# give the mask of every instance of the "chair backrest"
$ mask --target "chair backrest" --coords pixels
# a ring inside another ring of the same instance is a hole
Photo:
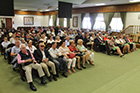
[[[7,48],[11,48],[16,45],[12,43],[13,44],[9,44],[7,47]]]
[[[110,51],[109,45],[107,40],[106,39],[105,44],[106,50],[108,55],[110,55],[111,49]]]
[[[51,43],[47,43],[46,47],[45,47],[47,50],[51,48],[52,44]]]

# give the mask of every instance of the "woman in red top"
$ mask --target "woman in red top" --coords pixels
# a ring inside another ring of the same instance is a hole
[[[75,53],[76,54],[75,58],[76,57],[78,62],[77,67],[79,70],[82,70],[80,66],[80,58],[81,56],[83,60],[82,64],[82,66],[85,70],[86,67],[85,66],[85,55],[82,55],[79,51],[77,47],[76,48],[75,44],[73,40],[70,41],[70,46],[68,47],[70,51]]]
[[[104,41],[109,40],[110,40],[108,37],[108,35],[105,35],[104,40]]]

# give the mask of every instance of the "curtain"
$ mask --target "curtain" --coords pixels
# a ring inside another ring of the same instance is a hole
[[[70,18],[67,18],[67,27],[70,27]]]
[[[91,30],[93,30],[93,27],[95,23],[97,15],[99,14],[97,13],[89,13],[91,25]]]
[[[59,23],[60,27],[64,27],[64,18],[59,18]]]
[[[50,16],[49,14],[49,20],[48,20],[50,24],[50,22],[51,14]]]
[[[84,18],[86,13],[82,13],[81,16],[81,29],[83,27],[82,24]]]
[[[56,26],[57,24],[57,15],[53,15],[53,26]]]
[[[122,20],[123,26],[123,30],[125,28],[126,22],[126,12],[120,12],[120,15]]]
[[[106,31],[108,31],[108,28],[114,15],[114,13],[104,13],[104,19],[106,26]]]

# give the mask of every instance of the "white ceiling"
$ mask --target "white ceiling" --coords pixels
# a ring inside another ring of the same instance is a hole
[[[58,0],[14,0],[14,2],[15,10],[28,9],[30,11],[40,11],[38,10],[49,11],[56,10],[58,9]],[[68,3],[73,3],[73,8],[86,7],[97,6],[94,4],[105,3],[105,5],[109,5],[122,4],[126,4],[130,3],[129,0],[59,0],[59,1],[70,2]]]

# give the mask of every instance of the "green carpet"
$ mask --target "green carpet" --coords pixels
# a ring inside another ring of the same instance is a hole
[[[60,77],[57,81],[48,82],[48,80],[47,79],[48,84],[44,86],[40,84],[40,80],[38,78],[34,78],[34,83],[38,90],[36,93],[140,93],[139,86],[140,88],[140,50],[136,50],[136,51],[126,55],[122,58],[118,57],[120,56],[112,55],[111,56],[104,54],[95,52],[95,66],[92,66],[87,64],[87,69],[79,71],[78,69],[76,73],[71,74],[67,75],[70,77],[66,78],[65,78],[61,76]],[[8,64],[7,60],[4,60],[3,56],[0,56],[0,93],[30,93],[34,92],[30,90],[28,84],[20,79],[19,73],[12,71],[12,70]]]

